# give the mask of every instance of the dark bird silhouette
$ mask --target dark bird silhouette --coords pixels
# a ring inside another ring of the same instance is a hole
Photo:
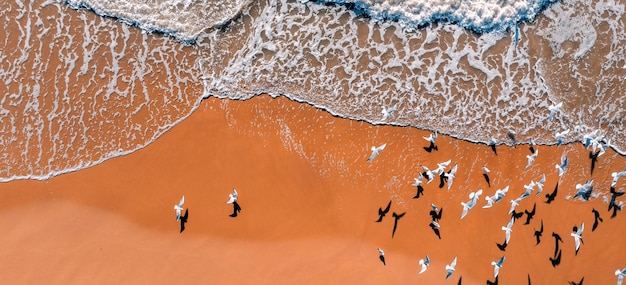
[[[488,174],[487,173],[483,173],[483,176],[487,183],[488,183],[488,187],[490,187],[490,179]]]
[[[572,285],[583,285],[584,277],[579,281],[581,282],[577,283],[572,281],[569,281],[569,284]]]
[[[508,246],[508,243],[506,242],[506,238],[505,241],[501,244],[500,244],[496,242],[496,244],[499,250],[504,251],[505,251],[507,246]]]
[[[430,227],[437,236],[440,240],[441,238],[439,227],[439,224],[434,221],[432,221],[429,225]]]
[[[524,210],[524,212],[527,216],[527,218],[525,224],[526,225],[527,225],[531,222],[530,221],[534,216],[536,212],[536,202],[533,206],[532,210],[530,212],[526,210]]]
[[[430,142],[430,143],[428,147],[423,147],[425,151],[426,151],[431,154],[432,150],[438,151],[438,147],[436,146],[434,142]]]
[[[498,276],[496,276],[494,281],[493,282],[489,280],[487,280],[486,284],[489,285],[498,285]]]
[[[416,199],[420,198],[423,194],[424,190],[423,186],[420,185],[415,188],[417,188],[417,192],[415,196],[414,195],[413,199]]]
[[[375,222],[381,222],[382,220],[388,212],[389,212],[392,201],[390,200],[388,204],[384,210],[383,210],[380,206],[378,211],[379,219]]]
[[[611,199],[609,203],[608,210],[609,211],[611,211],[613,208],[614,207],[618,205],[615,202],[617,197],[624,195],[625,192],[616,192],[614,187],[610,187]]]
[[[185,225],[188,221],[188,207],[185,211],[185,213],[180,219],[180,233],[182,233],[185,229]]]
[[[535,153],[535,149],[533,145],[531,144],[529,147],[529,149],[532,155],[533,154]]]
[[[529,273],[528,276],[528,285],[531,285],[531,279]]]
[[[515,221],[520,218],[524,215],[524,212],[516,212],[514,209],[513,212],[511,214],[512,218],[513,217]]]
[[[613,214],[612,212],[611,218],[613,218],[617,215],[617,211],[621,211],[622,210],[621,206],[614,204],[613,204],[612,208],[613,210]]]
[[[443,208],[440,208],[438,212],[434,210],[434,209],[430,211],[430,215],[433,221],[437,222],[441,219],[442,215]]]
[[[496,145],[495,143],[490,143],[489,145],[491,149],[494,153],[497,157],[497,152]]]
[[[462,275],[459,279],[459,280],[457,284],[458,285],[462,285]]]
[[[543,234],[544,227],[543,226],[543,222],[541,219],[541,226],[539,231],[535,230],[534,235],[536,239],[536,245],[538,245],[540,243],[542,234]]]
[[[600,149],[599,151],[594,154],[594,153],[590,151],[589,153],[589,157],[591,160],[591,168],[590,170],[592,176],[594,171],[595,165],[598,159],[598,156],[600,152]]]
[[[553,192],[545,195],[547,199],[546,203],[549,204],[556,198],[558,190],[558,183],[557,183]]]
[[[508,138],[512,141],[514,148],[516,145],[516,143],[515,132],[511,130],[510,129],[507,133]]]
[[[446,182],[448,178],[443,174],[446,172],[442,172],[439,176],[440,177],[440,181],[439,188],[443,188],[444,187]],[[450,173],[449,171],[448,173]]]
[[[392,215],[394,218],[394,225],[392,233],[392,239],[394,236],[397,228],[398,220],[401,218],[406,214],[406,212],[400,213],[402,214],[398,214],[395,212],[393,212]]]
[[[235,201],[231,204],[233,204],[233,213],[228,216],[232,217],[237,217],[239,212],[241,211],[241,208],[237,201]]]
[[[555,258],[550,257],[549,259],[553,267],[555,267],[559,265],[561,261],[561,259],[562,251],[560,250],[559,249],[558,254],[555,255]]]
[[[563,241],[559,235],[557,233],[553,232],[552,235],[555,239],[555,251],[554,255],[556,256],[558,251],[559,251],[559,242],[561,242],[562,243]]]
[[[594,208],[592,208],[592,212],[594,213],[594,223],[592,227],[592,233],[596,229],[599,223],[599,222],[603,222],[603,220],[600,216],[600,213]]]

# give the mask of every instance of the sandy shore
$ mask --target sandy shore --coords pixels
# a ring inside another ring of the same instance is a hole
[[[2,279],[8,283],[55,284],[114,283],[133,284],[197,283],[292,284],[360,284],[389,283],[456,284],[461,275],[465,284],[482,284],[493,279],[492,261],[507,256],[500,274],[500,284],[527,284],[528,274],[535,284],[560,284],[585,278],[585,284],[614,284],[614,270],[625,266],[622,252],[626,246],[624,213],[612,219],[601,196],[607,195],[611,172],[623,169],[625,159],[610,151],[601,157],[592,178],[600,197],[584,202],[564,199],[575,192],[574,185],[590,179],[587,153],[581,144],[547,147],[539,145],[539,156],[531,168],[524,170],[528,147],[498,147],[497,157],[489,147],[440,136],[437,142],[440,151],[424,152],[426,132],[410,128],[379,126],[337,118],[306,105],[264,96],[243,102],[210,98],[191,116],[149,146],[127,156],[112,159],[94,167],[42,181],[16,181],[0,185],[0,218],[2,251]],[[516,210],[530,209],[536,203],[536,217],[524,226],[525,216],[514,224],[511,240],[504,253],[495,246],[505,238],[501,229],[509,220],[509,201],[524,192],[523,185],[546,174],[544,194],[552,191],[558,179],[554,166],[566,150],[571,166],[560,182],[558,195],[554,203],[547,205],[543,194],[525,199]],[[437,163],[450,159],[460,167],[450,191],[438,188],[435,182],[425,185],[424,197],[412,199],[416,191],[411,184],[422,164],[434,169]],[[184,206],[190,210],[188,228],[181,234],[172,209],[183,194],[187,198]],[[428,228],[431,202],[444,209],[441,224],[441,240]],[[484,189],[477,207],[461,220],[461,202],[468,200],[469,192]],[[484,197],[509,184],[509,194],[491,209],[483,209]],[[548,258],[553,256],[555,242],[550,233],[557,232],[563,239],[561,264],[553,269]],[[228,217],[233,208],[225,203],[233,187],[238,188],[242,210],[237,218]],[[571,228],[585,222],[584,243],[576,257]],[[384,151],[371,163],[366,163],[370,146],[388,143]],[[428,254],[433,262],[425,273],[418,276],[418,260]],[[457,271],[446,282],[444,266],[458,256]],[[393,200],[390,212],[381,223],[375,223],[378,209]],[[492,187],[486,185],[480,168],[486,164],[492,171]],[[393,212],[406,212],[392,238]],[[598,209],[604,221],[592,232],[593,208]],[[535,246],[534,230],[539,228],[542,219],[545,227],[542,242]],[[378,246],[386,251],[387,266],[378,260]],[[623,189],[626,181],[619,181],[618,190]]]

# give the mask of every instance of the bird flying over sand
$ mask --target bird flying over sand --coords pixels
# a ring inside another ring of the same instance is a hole
[[[383,106],[382,113],[382,121],[384,121],[389,118],[396,109],[397,104],[387,109],[387,108]]]
[[[581,243],[583,243],[582,236],[582,235],[584,228],[584,221],[581,225],[580,228],[573,228],[575,229],[575,233],[571,233],[570,235],[574,238],[575,244],[575,253],[577,254],[579,250]]]
[[[425,259],[420,259],[418,262],[420,266],[421,264],[421,269],[419,273],[420,274],[421,274],[426,271],[428,267],[430,264],[430,259],[428,255],[426,255]]]
[[[555,135],[556,140],[557,138],[557,146],[558,146],[562,145],[565,139],[565,136],[571,131],[568,129],[562,132],[557,132]]]
[[[483,206],[483,208],[489,208],[493,206],[496,203],[502,200],[502,199],[506,194],[508,192],[509,186],[504,187],[506,188],[496,190],[495,194],[492,196],[488,196],[484,198],[487,200],[487,205]]]
[[[425,150],[430,153],[434,148],[434,150],[438,150],[438,148],[435,144],[436,138],[437,140],[438,134],[436,130],[435,132],[428,137],[423,137],[425,140],[429,142],[429,146],[428,147],[424,147]]]
[[[386,265],[385,258],[385,253],[382,249],[378,248],[379,258],[384,265]]]
[[[457,261],[457,257],[455,257],[451,263],[451,264],[445,266],[445,268],[447,272],[446,279],[447,279],[452,275],[455,270],[456,265]]]
[[[467,202],[461,202],[461,204],[463,208],[462,214],[460,219],[462,219],[467,215],[468,211],[472,209],[476,204],[479,198],[482,193],[482,189],[477,190],[479,191],[471,192],[469,195],[470,200]]]
[[[380,146],[377,147],[373,146],[371,148],[372,153],[368,159],[367,158],[367,162],[370,162],[379,155],[382,150],[386,147],[386,143],[385,143]]]
[[[176,212],[176,221],[178,222],[180,220],[181,216],[181,212],[183,209],[182,207],[184,203],[184,195],[183,195],[178,204],[174,205],[174,208]]]
[[[447,189],[449,190],[453,183],[453,181],[455,177],[456,171],[457,173],[458,164],[455,164],[451,170],[449,172],[445,173],[444,172],[444,176],[448,179],[448,184]]]
[[[625,276],[626,276],[626,267],[622,269],[616,269],[615,274],[617,277],[617,285],[621,285]]]
[[[511,204],[511,207],[508,213],[509,214],[513,213],[514,212],[516,207],[518,206],[522,199],[523,198],[517,198],[514,200],[510,200]]]
[[[561,158],[561,162],[560,164],[556,164],[555,167],[559,172],[559,177],[561,177],[564,173],[566,170],[567,165],[568,167],[568,161],[569,161],[565,153],[564,152]]]
[[[526,155],[527,159],[527,163],[525,167],[525,168],[529,168],[532,165],[538,154],[538,148],[535,152],[530,155]]]
[[[545,174],[542,174],[542,177],[540,181],[534,183],[538,190],[536,194],[536,196],[542,193],[544,184],[545,184],[546,178]]]
[[[233,189],[233,193],[229,194],[229,200],[225,203],[229,204],[233,204],[236,200],[237,202],[238,197],[238,193],[236,189],[234,187]]]
[[[610,175],[613,177],[611,184],[611,188],[612,187],[616,185],[618,181],[621,177],[626,175],[626,169],[619,172],[614,172]]]
[[[513,218],[511,218],[507,225],[508,226],[502,226],[501,230],[505,231],[505,243],[508,243],[510,240],[511,233],[512,231],[512,227],[514,223],[515,219]]]
[[[589,179],[584,185],[578,184],[576,184],[577,193],[573,196],[574,200],[575,198],[580,197],[582,200],[587,201],[590,199],[592,191],[594,190],[594,188],[592,184],[594,180],[595,179]]]
[[[499,271],[502,266],[504,261],[505,261],[505,257],[503,255],[497,262],[492,260],[491,265],[494,266],[494,277],[497,277],[499,273]]]

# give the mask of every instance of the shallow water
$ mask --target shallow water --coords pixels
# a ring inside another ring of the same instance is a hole
[[[85,1],[4,3],[1,9],[8,35],[2,46],[0,75],[6,87],[0,106],[1,133],[0,144],[5,147],[0,174],[3,180],[22,178],[42,178],[86,167],[145,146],[190,114],[204,97],[244,99],[265,93],[311,104],[338,116],[380,124],[406,125],[440,132],[461,139],[485,143],[514,143],[507,137],[507,130],[515,131],[516,144],[531,139],[540,144],[556,144],[555,133],[569,130],[565,142],[578,141],[594,131],[618,150],[624,150],[624,99],[626,68],[624,2],[579,0],[554,3],[532,22],[491,26],[489,33],[477,34],[457,25],[434,19],[430,25],[410,21],[409,16],[388,21],[374,10],[349,10],[350,5],[323,5],[315,2],[269,1],[144,1],[134,6],[123,1],[95,5]],[[414,1],[392,1],[389,9],[407,14]],[[550,121],[548,106],[563,101],[561,110]],[[389,117],[383,117],[382,110],[396,107]],[[93,12],[110,17],[97,17]]]

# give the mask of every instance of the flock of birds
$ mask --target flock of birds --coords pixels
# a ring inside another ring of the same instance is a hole
[[[182,215],[183,207],[185,200],[184,194],[180,199],[179,203],[174,205],[174,209],[176,214],[176,222],[180,222],[180,234],[185,230],[185,225],[188,221],[188,209],[185,209],[184,215]],[[233,193],[229,194],[229,199],[225,204],[233,204],[233,213],[228,216],[232,217],[237,217],[239,212],[242,210],[237,201],[238,199],[238,194],[237,190],[233,188]]]
[[[524,191],[519,197],[510,200],[511,207],[508,213],[511,217],[506,225],[501,227],[505,235],[503,243],[496,243],[499,250],[504,252],[510,240],[514,225],[516,221],[526,215],[525,225],[529,225],[536,212],[536,202],[531,210],[515,211],[521,201],[529,197],[536,190],[535,196],[541,195],[546,181],[546,175],[542,174],[538,181],[532,181],[524,187]],[[437,164],[436,168],[432,170],[425,166],[421,166],[422,171],[412,184],[417,190],[416,195],[412,199],[419,199],[424,193],[423,182],[430,183],[439,177],[439,188],[447,187],[448,191],[453,183],[459,164],[455,164],[448,170],[452,160],[448,160]],[[610,145],[610,140],[605,140],[602,136],[598,136],[597,131],[583,137],[583,142],[590,155],[592,176],[598,158],[603,155]],[[617,202],[616,199],[625,193],[614,189],[621,177],[626,175],[626,169],[619,172],[613,172],[610,190],[610,198],[604,195],[604,202],[608,204],[608,212],[612,212],[611,218],[614,218],[624,205],[623,201]],[[570,198],[585,201],[599,197],[600,193],[594,191],[593,178],[584,183],[575,185],[576,193]],[[478,203],[483,193],[482,189],[469,193],[469,201],[461,202],[462,212],[460,219],[464,218]],[[443,210],[431,203],[432,209],[430,213],[432,220],[429,226],[440,240],[442,238],[439,229]],[[495,191],[494,195],[485,197],[486,203],[482,208],[489,208],[503,200],[509,191],[509,185]],[[555,240],[554,256],[548,257],[554,268],[561,263],[562,251],[559,246],[563,241],[559,234],[553,231],[552,236]],[[573,239],[575,246],[574,250],[577,255],[583,242],[584,222],[573,227],[570,235]],[[494,281],[487,280],[487,284],[498,284],[498,275],[505,261],[505,255],[490,264],[494,267]],[[439,149],[436,143],[438,134],[435,132],[424,138],[429,144],[423,148],[428,154]],[[530,139],[526,168],[531,167],[539,152],[534,142]],[[569,161],[565,152],[555,166],[560,180],[566,171]],[[380,146],[371,148],[372,152],[366,162],[372,162],[385,149],[386,143]],[[457,262],[457,256],[445,266],[446,274],[446,279],[450,278],[455,270]],[[550,204],[555,200],[558,192],[559,183],[557,182],[554,190],[550,193],[545,194],[545,203]],[[427,254],[426,257],[417,261],[421,267],[419,274],[425,273],[431,262]],[[378,212],[379,218],[374,222],[381,222],[390,210],[392,200],[385,208],[379,207]],[[593,207],[594,221],[591,232],[595,231],[602,219],[599,212]],[[559,103],[549,107],[550,113],[547,120],[554,118],[563,104]],[[542,219],[540,229],[533,231],[537,246],[541,241],[544,229]],[[617,278],[617,284],[621,285],[626,273],[626,268],[615,270]],[[392,238],[395,234],[399,219],[407,213],[393,213],[394,223]],[[569,130],[555,134],[558,147],[562,144]],[[491,171],[483,165],[483,176],[488,186],[491,187],[490,175]],[[383,121],[395,110],[395,106],[389,109],[383,109]],[[378,248],[379,258],[382,263],[386,265],[384,249]],[[496,143],[493,139],[489,145],[493,152],[497,155]],[[508,135],[515,145],[515,131],[509,130]],[[578,282],[569,281],[570,285],[583,285],[584,277]],[[528,284],[531,284],[530,275],[528,275]],[[457,283],[462,284],[462,276]]]

